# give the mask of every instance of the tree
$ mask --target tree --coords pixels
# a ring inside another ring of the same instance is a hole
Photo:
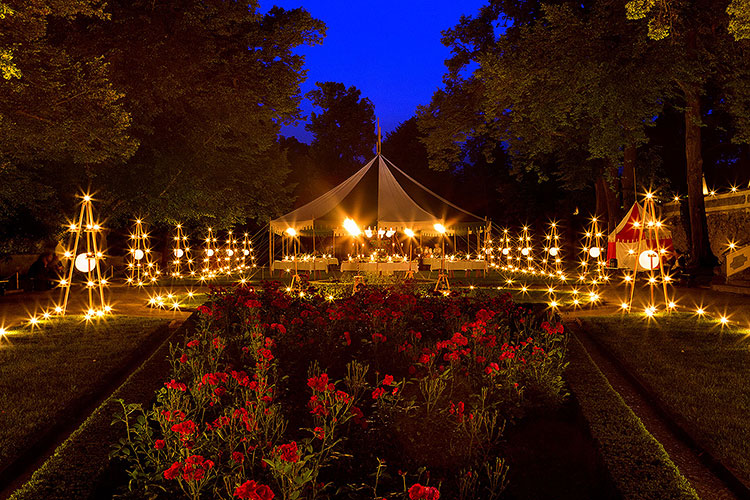
[[[642,38],[634,34],[614,8],[623,2],[600,1],[586,4],[542,5],[534,10],[536,17],[524,15],[525,23],[517,19],[500,37],[494,38],[492,15],[501,16],[500,12],[484,9],[476,19],[464,18],[444,39],[460,57],[449,62],[446,90],[436,94],[431,105],[433,112],[420,115],[422,124],[451,129],[449,134],[432,134],[427,144],[440,156],[450,158],[451,149],[470,135],[485,134],[508,147],[517,171],[535,171],[541,180],[554,179],[573,192],[593,182],[612,230],[620,217],[619,182],[618,167],[625,163],[623,180],[628,206],[634,199],[634,173],[638,147],[647,141],[645,129],[661,108],[670,81],[661,75],[668,60],[649,48]],[[460,65],[469,60],[479,62],[479,68],[469,78],[459,79]]]
[[[735,140],[743,143],[749,137],[744,131],[748,125],[746,108],[742,109],[742,104],[750,102],[750,94],[747,82],[739,78],[749,74],[747,58],[742,46],[733,40],[745,39],[750,11],[747,0],[724,0],[719,2],[712,0],[661,0],[658,4],[652,0],[633,0],[627,3],[627,17],[634,20],[648,18],[649,37],[654,40],[663,40],[662,47],[676,55],[677,62],[671,75],[682,94],[684,106],[686,171],[690,228],[691,265],[709,267],[717,263],[710,247],[702,188],[703,172],[703,160],[701,129],[703,125],[703,102],[708,85],[716,85],[719,93],[728,93],[722,101],[735,113],[738,129]]]
[[[376,139],[374,106],[368,98],[361,97],[361,91],[354,86],[346,87],[343,83],[333,82],[317,82],[315,90],[309,92],[307,96],[317,108],[323,109],[321,113],[311,113],[310,122],[304,127],[315,135],[311,145],[312,157],[320,171],[327,173],[330,180],[335,183],[352,174],[372,153]]]
[[[302,9],[286,10],[275,7],[263,15],[256,3],[186,0],[155,2],[148,0],[114,0],[109,2],[112,22],[91,24],[77,34],[81,43],[95,53],[103,53],[110,62],[113,81],[126,93],[125,101],[133,116],[132,133],[141,144],[137,152],[122,166],[103,176],[110,212],[130,217],[135,213],[148,213],[151,219],[163,223],[202,221],[225,227],[250,219],[264,220],[288,207],[290,190],[283,184],[289,171],[285,153],[276,139],[281,125],[299,117],[304,58],[294,53],[297,46],[321,43],[325,26]]]
[[[68,35],[76,24],[97,19],[106,24],[107,16],[100,0],[73,0],[63,3],[50,0],[7,0],[0,3],[0,145],[0,231],[9,246],[4,249],[34,250],[42,240],[58,231],[78,189],[86,186],[86,174],[99,171],[103,165],[121,161],[132,155],[138,144],[129,134],[131,118],[123,103],[122,94],[111,82],[108,64],[100,55],[89,53],[73,42]],[[79,178],[72,188],[67,184],[71,176]]]

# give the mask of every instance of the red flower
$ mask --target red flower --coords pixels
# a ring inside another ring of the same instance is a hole
[[[173,378],[170,382],[166,382],[164,385],[169,389],[173,389],[185,392],[187,388],[185,384],[180,382],[175,381]]]
[[[163,449],[165,446],[165,441],[160,439],[161,440],[156,440],[154,444],[154,448],[158,450],[161,449]]]
[[[439,500],[439,492],[436,488],[423,486],[418,483],[412,486],[409,490],[409,499],[414,500]]]
[[[180,363],[184,364],[185,363],[187,362],[187,358],[186,354],[183,353],[181,357],[179,359]]]
[[[316,436],[316,438],[323,440],[325,439],[325,431],[321,426],[320,428],[319,426],[314,428],[314,432]]]
[[[381,388],[376,388],[372,393],[372,399],[377,399],[381,396],[386,392],[385,389]]]
[[[170,480],[174,479],[179,476],[181,467],[181,462],[174,462],[170,468],[164,471],[164,475],[165,479]]]
[[[183,422],[173,425],[171,429],[173,431],[187,436],[196,432],[197,428],[196,424],[192,420],[188,420]]]
[[[200,340],[196,339],[187,343],[187,347],[191,348],[196,346],[200,344]]]
[[[249,480],[244,483],[235,489],[233,496],[243,499],[254,500],[272,500],[275,495],[267,485],[262,485],[253,480]]]
[[[317,377],[312,377],[308,379],[307,385],[315,390],[319,392],[324,392],[328,389],[329,383],[328,375],[325,373],[323,373]]]
[[[344,335],[347,345],[351,345],[351,340],[350,333],[347,331],[345,331],[343,335]]]
[[[293,441],[291,443],[279,446],[276,450],[282,460],[289,462],[296,463],[299,459],[299,452],[298,448],[297,443]]]
[[[426,487],[424,491],[424,496],[422,497],[426,500],[439,500],[440,496],[438,489],[433,487]]]
[[[232,453],[232,460],[237,463],[241,463],[243,462],[245,457],[243,453],[237,451]]]
[[[384,379],[382,383],[384,385],[388,385],[388,386],[392,384],[394,379],[392,375],[385,375]]]
[[[183,479],[186,481],[199,481],[204,478],[205,472],[214,466],[214,462],[210,460],[205,460],[201,455],[192,455],[185,460],[182,471]]]

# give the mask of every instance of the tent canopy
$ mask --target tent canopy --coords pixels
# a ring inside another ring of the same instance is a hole
[[[644,208],[635,202],[617,226],[613,232],[608,235],[607,259],[617,258],[619,268],[633,268],[637,258],[635,254],[638,250],[638,240],[641,233],[641,226],[644,222]],[[661,247],[671,251],[672,247],[672,234],[666,227],[662,226],[657,229],[658,244],[651,231],[644,228],[641,251],[650,250],[656,250]]]
[[[441,222],[451,234],[459,228],[485,227],[484,219],[462,209],[437,195],[411,177],[381,155],[377,155],[351,177],[321,196],[289,213],[271,221],[271,231],[279,235],[291,227],[299,232],[312,231],[331,231],[338,235],[348,234],[343,225],[344,220],[351,217],[362,230],[368,227],[401,230],[408,229],[427,235],[437,235],[434,225]]]

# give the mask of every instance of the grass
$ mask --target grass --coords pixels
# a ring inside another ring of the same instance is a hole
[[[61,444],[50,458],[35,472],[29,481],[13,493],[11,500],[35,500],[41,498],[49,500],[65,500],[73,498],[104,498],[111,497],[112,484],[124,480],[120,477],[112,475],[108,457],[110,449],[108,443],[113,443],[123,437],[124,432],[121,427],[111,425],[114,413],[123,412],[118,399],[147,406],[156,391],[170,372],[171,366],[167,360],[171,346],[165,343],[136,370],[127,379],[113,394],[102,403],[70,437]],[[179,331],[184,331],[185,325],[173,335],[181,335]]]
[[[566,378],[585,418],[588,422],[591,435],[598,444],[602,458],[620,497],[625,500],[656,499],[699,499],[685,477],[681,474],[660,443],[649,433],[640,420],[626,404],[619,394],[614,390],[575,336],[569,344],[570,362],[566,372]]]
[[[621,318],[585,318],[584,327],[619,358],[657,397],[699,443],[746,481],[750,481],[750,426],[747,422],[750,409],[750,331],[718,327],[716,321],[702,320],[689,315],[673,314],[669,317],[661,316],[649,322],[631,315]]]
[[[25,448],[35,443],[45,431],[66,420],[81,402],[95,395],[112,382],[111,377],[129,361],[138,348],[154,334],[157,327],[167,323],[164,319],[116,317],[98,324],[84,324],[74,317],[46,322],[33,331],[25,330],[12,331],[0,339],[0,457],[0,469],[19,456]]]

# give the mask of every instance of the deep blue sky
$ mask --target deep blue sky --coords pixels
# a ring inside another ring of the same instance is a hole
[[[336,0],[272,0],[263,7],[269,8],[273,4],[289,9],[302,6],[327,25],[327,33],[323,45],[303,48],[300,52],[306,56],[307,79],[302,88],[304,94],[313,89],[316,81],[337,81],[349,86],[354,85],[373,102],[383,130],[383,135],[414,114],[417,104],[428,104],[433,93],[440,85],[445,69],[443,62],[451,53],[440,43],[441,31],[456,25],[462,14],[474,15],[488,0],[386,0],[369,2],[354,0],[348,2]],[[294,136],[309,143],[310,136],[304,129],[304,122],[295,127],[285,127],[281,134]],[[303,111],[307,116],[313,107],[306,100],[303,104]]]

